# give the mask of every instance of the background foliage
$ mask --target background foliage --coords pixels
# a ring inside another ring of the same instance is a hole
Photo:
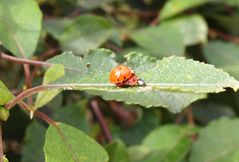
[[[0,118],[7,121],[3,123],[3,139],[4,153],[10,162],[63,162],[67,161],[72,162],[184,162],[233,162],[239,160],[238,116],[239,110],[238,82],[239,74],[239,0],[83,0],[0,0],[0,43],[1,47],[0,72]],[[108,81],[110,70],[119,63],[123,63],[133,68],[140,77],[147,83],[147,87],[117,88]],[[12,108],[8,119],[9,113],[5,108],[10,108],[8,102],[18,95],[34,86],[48,87],[43,91],[25,101],[31,112],[36,112],[32,120],[29,117],[29,112],[19,109],[24,103]],[[42,117],[48,124],[36,118],[38,110],[51,118]],[[48,127],[49,121],[53,120],[59,122]],[[24,64],[26,60],[30,61],[31,66]]]

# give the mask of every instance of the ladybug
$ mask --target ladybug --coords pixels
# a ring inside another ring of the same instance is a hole
[[[127,66],[123,65],[119,65],[111,70],[110,75],[110,82],[116,84],[117,87],[128,87],[140,85],[138,86],[144,86],[146,85],[144,81],[136,75],[134,71]]]

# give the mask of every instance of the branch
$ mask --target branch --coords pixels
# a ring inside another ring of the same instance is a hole
[[[28,64],[25,64],[23,65],[26,79],[25,82],[27,89],[30,88],[31,88],[32,84],[31,86],[30,73],[30,68]],[[26,55],[24,50],[18,41],[16,35],[13,35],[14,40],[19,51],[23,58],[26,58]],[[29,101],[31,102],[30,99]]]
[[[43,113],[38,111],[34,111],[34,115],[37,117],[41,119],[50,125],[52,125],[56,127],[57,127],[57,122],[56,122],[52,119]],[[25,102],[22,101],[18,103],[23,109],[30,112],[33,111]]]
[[[195,126],[194,116],[193,115],[192,108],[190,105],[186,110],[187,115],[187,119],[190,126]]]
[[[132,125],[136,122],[137,118],[138,115],[136,111],[131,110],[131,111],[125,109],[122,105],[117,102],[113,101],[111,101],[109,102],[111,111],[112,111],[124,126],[128,127]]]
[[[209,35],[212,37],[219,37],[227,41],[230,41],[236,44],[239,44],[239,38],[237,37],[232,36],[222,32],[218,30],[213,29],[209,29]]]
[[[111,142],[112,140],[112,136],[110,132],[107,124],[103,116],[102,112],[101,112],[98,104],[97,101],[93,100],[91,103],[92,109],[97,118],[102,129],[102,131],[104,134],[108,142]]]
[[[24,58],[20,58],[8,55],[2,52],[0,53],[0,57],[6,60],[21,64],[30,64],[34,65],[43,66],[49,67],[53,65],[55,64],[53,64],[41,61],[37,61]]]
[[[0,162],[3,162],[3,156],[4,158],[3,150],[3,146],[2,133],[2,122],[0,122]]]

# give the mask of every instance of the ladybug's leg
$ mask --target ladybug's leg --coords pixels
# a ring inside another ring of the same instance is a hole
[[[116,83],[116,86],[119,87],[124,87],[124,83],[122,82],[118,83]]]

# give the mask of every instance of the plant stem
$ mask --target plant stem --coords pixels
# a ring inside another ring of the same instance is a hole
[[[101,127],[102,131],[104,134],[108,142],[111,142],[112,140],[112,136],[110,132],[107,124],[103,116],[102,112],[101,112],[98,104],[96,100],[93,100],[91,103],[92,109],[98,120]]]
[[[213,29],[209,29],[209,35],[210,35],[215,38],[215,36],[223,39],[227,41],[234,42],[232,43],[239,44],[239,37],[232,36],[218,30]]]
[[[111,111],[112,111],[124,126],[128,127],[134,124],[137,119],[137,112],[135,111],[131,111],[127,110],[120,104],[114,101],[111,101],[109,102]]]
[[[194,116],[193,115],[192,108],[190,105],[186,110],[187,114],[187,118],[189,125],[194,126],[195,126]]]
[[[10,109],[15,105],[27,97],[28,97],[34,94],[48,89],[47,86],[42,85],[44,86],[33,87],[35,88],[28,89],[24,91],[14,98],[4,105],[6,107],[4,108]]]
[[[2,122],[0,122],[0,162],[3,162],[3,146],[2,133]]]
[[[43,113],[38,111],[34,111],[34,115],[39,118],[41,119],[50,125],[57,126],[57,122],[56,122],[52,119]],[[18,103],[23,109],[30,112],[33,111],[25,102],[22,101]]]
[[[54,126],[56,129],[58,133],[63,141],[67,146],[67,147],[72,154],[73,157],[75,162],[79,162],[79,161],[76,154],[71,145],[67,140],[67,139],[62,131],[58,125],[57,122],[56,122],[52,119],[43,113],[38,111],[34,111],[34,115],[46,122],[50,125]],[[32,111],[30,107],[27,104],[22,101],[18,103],[24,110],[32,112],[30,111]]]
[[[26,86],[27,90],[29,87],[30,89],[32,85],[31,84],[30,75],[31,77],[30,72],[30,68],[28,64],[24,64],[23,67],[24,67],[25,77],[26,78],[25,81]],[[13,37],[17,47],[19,51],[23,58],[26,58],[26,55],[24,50],[18,41],[16,36],[14,33]],[[29,101],[31,102],[31,98]]]
[[[43,66],[49,67],[53,65],[55,64],[53,64],[41,61],[37,61],[24,58],[20,58],[8,55],[2,52],[0,53],[0,57],[6,60],[11,61],[16,63],[25,64],[30,64],[34,65]]]
[[[61,90],[73,90],[75,86],[76,87],[80,88],[81,87],[92,87],[96,86],[100,87],[105,86],[115,86],[112,84],[87,84],[81,83],[83,84],[56,84],[46,85],[42,85],[28,89],[22,92],[3,106],[5,106],[5,108],[10,109],[15,105],[24,99],[32,95],[43,91],[56,89]]]

